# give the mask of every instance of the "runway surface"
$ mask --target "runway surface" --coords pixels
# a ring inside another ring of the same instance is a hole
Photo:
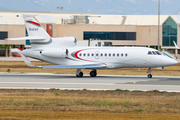
[[[17,89],[50,89],[54,88],[57,89],[83,90],[81,89],[96,90],[114,90],[118,89],[129,90],[141,90],[145,91],[154,90],[164,91],[173,92],[180,92],[180,77],[168,76],[164,77],[160,76],[155,76],[154,75],[152,79],[150,79],[145,76],[124,76],[100,75],[96,76],[98,77],[93,78],[88,75],[81,78],[74,77],[76,76],[74,75],[70,75],[50,74],[41,74],[36,73],[38,74],[0,74],[0,88]],[[133,83],[135,82],[136,84]]]

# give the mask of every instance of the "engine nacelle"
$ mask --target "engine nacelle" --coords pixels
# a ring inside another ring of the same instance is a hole
[[[55,46],[56,47],[72,47],[76,46],[77,42],[77,39],[74,37],[63,37],[61,38],[53,38]]]
[[[40,53],[42,56],[51,57],[59,58],[63,58],[67,56],[69,52],[68,53],[68,49],[54,49],[50,50],[40,51]]]

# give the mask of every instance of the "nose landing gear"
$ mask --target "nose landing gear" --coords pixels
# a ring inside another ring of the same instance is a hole
[[[149,73],[147,77],[149,78],[152,78],[152,75],[150,74]]]
[[[152,70],[153,69],[149,68],[146,73],[151,73],[147,75],[148,78],[152,78],[152,73],[151,75]]]

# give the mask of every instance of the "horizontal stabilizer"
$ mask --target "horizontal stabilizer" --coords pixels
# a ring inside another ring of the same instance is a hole
[[[72,68],[85,69],[93,69],[100,68],[104,68],[108,67],[104,64],[96,64],[92,65],[74,65],[60,66],[42,66],[42,68],[47,69],[63,69]]]
[[[43,40],[47,38],[43,37],[39,37],[33,36],[28,36],[28,37],[14,38],[7,38],[4,40]]]

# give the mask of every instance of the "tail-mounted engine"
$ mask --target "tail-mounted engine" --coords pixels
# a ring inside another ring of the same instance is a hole
[[[69,49],[63,49],[65,48],[61,49],[54,49],[42,51],[40,51],[40,53],[42,56],[51,57],[59,58],[63,58],[67,56],[68,56],[69,51],[67,50]]]
[[[55,46],[56,47],[72,47],[76,46],[77,42],[77,39],[74,37],[64,37],[60,38],[53,38],[53,39],[55,43],[54,42]]]

